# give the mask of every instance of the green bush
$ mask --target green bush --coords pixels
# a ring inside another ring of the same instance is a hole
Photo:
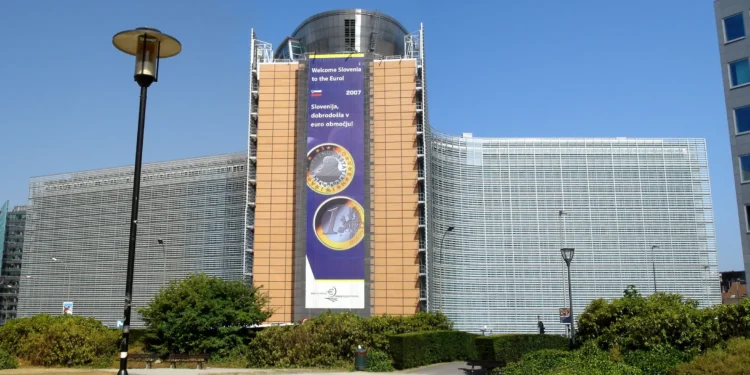
[[[147,332],[144,338],[147,350],[164,355],[168,353],[196,353],[225,356],[234,348],[247,345],[252,336],[247,327],[267,320],[272,315],[268,307],[268,298],[257,289],[241,281],[227,281],[217,277],[210,277],[204,274],[195,274],[185,279],[172,282],[160,291],[146,307],[138,310],[147,326]]]
[[[389,337],[390,345],[390,353],[393,360],[393,364],[396,369],[403,369],[417,367],[437,363],[471,359],[475,354],[473,341],[476,335],[464,332],[443,330],[439,331],[409,333],[391,336]]]
[[[509,335],[481,336],[475,339],[476,351],[476,358],[484,360],[492,360],[499,361],[505,364],[519,360],[526,354],[544,349],[569,350],[569,340],[563,336],[553,335],[527,334],[507,334]]]
[[[676,369],[672,374],[677,375],[745,375],[750,374],[750,339],[744,339],[736,338],[728,341],[725,345],[721,345],[706,352],[705,354],[695,357],[691,362],[678,365]]]
[[[743,298],[738,304],[718,305],[713,308],[713,313],[718,331],[722,339],[727,340],[739,337],[750,338],[750,298]]]
[[[375,350],[368,353],[367,352],[366,369],[369,372],[389,372],[394,370],[391,360],[389,356],[386,352],[379,350]]]
[[[95,364],[110,363],[117,350],[117,345],[119,333],[104,326],[98,321],[93,318],[65,315],[53,317],[45,314],[27,318],[23,318],[10,320],[0,328],[0,348],[21,359],[28,361],[33,365],[52,366],[66,365],[75,366],[90,366]]]
[[[571,351],[552,349],[544,349],[524,355],[520,361],[509,363],[503,370],[503,375],[516,375],[543,374],[549,372],[570,362],[573,356]]]
[[[9,369],[14,369],[18,368],[18,364],[17,360],[15,356],[4,350],[0,349],[0,370]]]
[[[595,344],[591,343],[576,351],[570,352],[559,350],[543,350],[526,354],[520,361],[509,364],[503,371],[503,375],[644,375],[641,370],[616,360],[608,353],[599,349]]]
[[[671,371],[675,369],[677,365],[690,360],[690,355],[668,346],[660,346],[647,351],[640,350],[627,352],[622,356],[625,363],[642,371],[644,375],[668,375]]]
[[[299,325],[282,327],[270,327],[260,331],[250,343],[248,349],[248,362],[250,367],[263,368],[271,367],[292,368],[304,367],[325,368],[348,368],[353,363],[355,350],[359,344],[369,351],[388,351],[388,335],[412,332],[446,329],[450,329],[451,323],[444,315],[431,313],[418,313],[412,316],[380,316],[369,318],[363,318],[351,313],[335,314],[328,312]]]
[[[601,349],[607,350],[618,347],[625,351],[636,350],[646,351],[662,346],[670,346],[682,351],[698,353],[717,344],[721,339],[715,312],[711,309],[699,309],[697,301],[684,299],[678,294],[657,293],[644,298],[631,287],[625,293],[625,297],[608,302],[602,299],[592,301],[579,318],[577,336],[581,342],[595,341]]]

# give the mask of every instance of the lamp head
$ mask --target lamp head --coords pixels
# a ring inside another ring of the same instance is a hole
[[[447,229],[448,232],[452,232],[455,228],[454,226],[449,226]]]
[[[54,262],[60,261],[56,258],[54,257],[53,257],[50,259]]]
[[[113,45],[119,50],[136,58],[134,79],[141,87],[147,87],[152,83],[158,81],[158,66],[160,58],[168,58],[176,55],[181,52],[181,43],[171,36],[162,33],[156,29],[142,27],[131,30],[123,31],[113,36]]]
[[[158,239],[157,240],[158,244],[163,245],[164,243],[164,241],[160,238]]]
[[[574,256],[574,253],[575,249],[573,248],[562,248],[561,250],[561,254],[564,260],[567,264],[570,264]]]

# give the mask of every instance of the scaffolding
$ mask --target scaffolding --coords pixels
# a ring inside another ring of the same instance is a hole
[[[418,231],[420,275],[419,279],[420,295],[420,309],[426,312],[429,308],[429,280],[426,269],[431,266],[430,257],[434,252],[428,250],[430,245],[429,237],[431,232],[429,224],[430,211],[427,190],[427,171],[425,139],[423,124],[428,123],[426,107],[426,93],[424,61],[423,35],[424,29],[421,23],[419,33],[408,34],[404,37],[405,43],[406,58],[416,59],[415,83],[417,81],[416,98],[416,128],[418,152],[417,156],[418,176],[417,180],[418,192],[418,204],[419,220]]]
[[[247,142],[248,148],[246,160],[247,172],[245,184],[245,198],[243,236],[242,277],[248,284],[252,284],[253,271],[254,232],[255,214],[257,146],[259,87],[259,68],[260,64],[274,61],[272,44],[257,39],[254,30],[251,30],[250,51],[249,93],[248,138]]]

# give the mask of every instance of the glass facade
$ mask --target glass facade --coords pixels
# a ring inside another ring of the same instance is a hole
[[[750,131],[750,106],[743,106],[745,107],[735,108],[734,111],[734,117],[735,121],[736,133],[744,133]]]
[[[644,294],[653,293],[652,260],[655,265],[658,290],[676,293],[698,300],[703,307],[720,303],[714,226],[705,141],[697,139],[489,139],[450,136],[433,132],[428,135],[429,153],[428,186],[431,245],[428,251],[429,309],[443,311],[461,330],[477,332],[486,324],[493,333],[536,332],[538,317],[543,321],[549,333],[565,333],[565,327],[559,323],[558,309],[568,305],[565,265],[560,252],[561,247],[575,247],[572,274],[574,312],[577,316],[592,299],[621,297],[624,289],[631,284]]]
[[[747,58],[739,60],[729,63],[731,84],[732,87],[743,85],[749,83],[750,83],[750,67],[748,64],[748,60]]]
[[[5,239],[6,223],[8,207],[9,202],[7,200],[0,208],[0,260],[2,260],[5,246]]]
[[[8,211],[7,201],[0,216],[0,237],[4,237],[4,250],[0,259],[0,277],[3,281],[0,282],[0,325],[4,324],[7,320],[16,318],[23,250],[24,236],[24,230],[26,215],[26,210],[25,206],[17,206]]]
[[[734,15],[728,17],[723,20],[724,25],[725,37],[725,42],[733,41],[745,37],[745,31],[742,12]]]
[[[35,178],[31,179],[18,312],[20,318],[42,313],[59,315],[64,301],[73,301],[75,315],[92,316],[113,328],[122,319],[132,190],[132,166]],[[246,175],[246,153],[240,153],[182,160],[144,165],[140,199],[133,300],[135,309],[143,306],[170,280],[181,279],[197,272],[236,281],[242,277],[243,229]],[[136,327],[143,327],[139,314],[134,314],[132,324]],[[162,238],[164,247],[157,243]]]
[[[745,154],[747,155],[741,155],[739,156],[740,168],[740,173],[741,181],[742,183],[749,182],[750,182],[750,154]]]

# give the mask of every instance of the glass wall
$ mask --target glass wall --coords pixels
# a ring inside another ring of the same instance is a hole
[[[493,333],[536,332],[538,319],[543,321],[549,333],[564,333],[566,329],[559,321],[559,308],[568,306],[565,264],[560,253],[560,247],[575,247],[575,256],[572,265],[574,312],[577,316],[591,300],[598,298],[619,298],[627,285],[635,285],[645,296],[654,292],[652,262],[656,269],[656,286],[659,291],[678,293],[697,300],[704,306],[720,303],[714,226],[705,141],[697,139],[492,139],[456,137],[433,132],[429,136],[429,194],[431,206],[431,246],[428,250],[429,308],[445,312],[461,330],[477,332],[486,325]]]

